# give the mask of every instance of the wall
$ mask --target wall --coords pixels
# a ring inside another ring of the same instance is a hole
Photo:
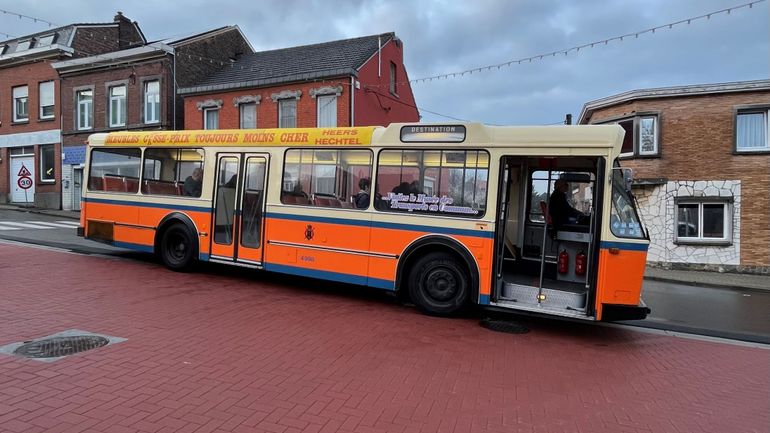
[[[56,144],[56,156],[60,158],[60,120],[58,108],[52,119],[39,119],[39,82],[54,81],[54,89],[55,107],[59,108],[59,85],[56,73],[47,61],[43,61],[4,68],[0,68],[0,159],[0,202],[10,202],[10,184],[11,180],[9,148],[22,145],[34,146],[36,170],[35,183],[35,201],[47,207],[59,208],[57,198],[60,191],[60,171],[56,170],[54,183],[40,183],[39,164],[39,138],[46,136],[46,144]],[[12,88],[20,85],[28,85],[28,102],[29,120],[25,122],[13,123],[13,107]]]
[[[734,236],[735,241],[740,242],[740,264],[744,266],[770,266],[770,161],[770,153],[754,155],[734,155],[735,107],[744,105],[770,104],[770,92],[751,92],[663,98],[634,101],[596,110],[587,122],[598,123],[622,116],[632,116],[638,112],[659,111],[659,158],[631,159],[622,161],[622,166],[633,168],[635,178],[665,178],[669,181],[728,181],[741,184],[736,200],[742,200],[739,224],[742,236]],[[707,261],[708,250],[699,254],[701,262]]]
[[[375,52],[373,57],[360,68],[358,79],[361,83],[361,88],[355,90],[355,111],[354,122],[356,126],[364,126],[377,125],[386,126],[391,123],[402,122],[418,122],[420,118],[403,61],[403,43],[390,40],[381,50],[382,59],[378,63],[378,56]],[[396,82],[400,84],[396,86],[396,93],[392,94],[389,90],[391,61],[396,64]]]
[[[271,95],[285,90],[292,91],[298,90],[302,92],[297,104],[297,127],[317,127],[317,100],[309,95],[311,90],[327,86],[341,86],[341,93],[337,100],[337,127],[349,126],[350,107],[349,78],[342,79],[311,83],[299,83],[272,87],[243,89],[234,91],[184,97],[184,129],[203,129],[203,110],[199,109],[197,104],[208,100],[221,101],[222,105],[219,114],[219,129],[238,129],[240,125],[240,119],[239,108],[234,104],[234,99],[243,96],[257,96],[261,98],[257,108],[257,128],[278,128],[278,103],[271,100]]]

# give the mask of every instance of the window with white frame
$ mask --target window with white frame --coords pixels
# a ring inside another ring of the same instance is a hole
[[[52,81],[39,83],[39,115],[40,119],[51,119],[55,117],[54,109],[55,105],[54,88],[54,82]]]
[[[28,86],[19,86],[13,88],[12,92],[13,94],[13,122],[19,122],[28,121],[29,116],[28,109]]]
[[[204,129],[209,130],[219,129],[219,108],[206,108],[203,110],[204,120]]]
[[[17,44],[16,48],[16,52],[19,52],[31,48],[32,42],[31,38],[30,40],[21,41]]]
[[[755,152],[770,151],[770,142],[768,139],[770,132],[768,121],[770,110],[766,108],[755,110],[742,110],[737,112],[736,117],[736,152]]]
[[[336,95],[317,96],[317,127],[337,127],[337,99]]]
[[[160,120],[160,84],[158,80],[151,81],[144,82],[144,123],[158,123]]]
[[[56,36],[56,34],[48,34],[50,35],[45,35],[39,38],[37,45],[39,47],[47,46],[51,45],[54,41]]]
[[[109,87],[109,127],[121,127],[126,125],[126,99],[127,89],[126,85],[120,85],[116,86]]]
[[[239,105],[240,119],[240,129],[253,129],[257,127],[257,120],[256,103],[245,103]]]
[[[292,128],[296,127],[297,120],[296,116],[297,100],[295,99],[282,99],[278,101],[279,111],[279,128]]]
[[[76,92],[76,109],[77,129],[82,130],[91,129],[93,126],[93,89],[84,89]]]
[[[655,113],[646,115],[642,114],[634,117],[608,122],[617,124],[625,130],[625,134],[621,149],[620,156],[626,158],[640,156],[660,156],[659,145],[658,117]]]
[[[676,242],[681,243],[730,243],[732,239],[731,212],[731,204],[726,201],[715,200],[711,201],[707,200],[701,201],[682,200],[677,202],[676,219]]]

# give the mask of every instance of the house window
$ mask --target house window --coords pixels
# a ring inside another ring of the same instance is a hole
[[[28,111],[28,86],[20,86],[18,87],[14,87],[12,92],[13,94],[13,122],[21,122],[28,121],[29,116]]]
[[[659,156],[659,142],[658,119],[658,115],[640,115],[634,117],[615,121],[609,123],[615,123],[622,127],[625,131],[624,139],[621,148],[620,156],[627,158],[642,156]]]
[[[29,40],[22,41],[18,43],[16,48],[16,52],[18,52],[29,49],[31,47],[32,41],[31,39]]]
[[[731,243],[731,226],[730,203],[722,201],[683,201],[677,203],[676,222],[676,242],[681,243]]]
[[[770,111],[766,109],[755,111],[739,111],[736,116],[736,152],[745,152],[770,151],[770,143],[768,139],[770,132],[768,129],[768,117]]]
[[[337,127],[337,103],[336,105],[337,98],[335,95],[317,96],[317,127]]]
[[[77,91],[76,96],[76,102],[77,106],[76,109],[77,129],[82,130],[91,129],[93,126],[93,90],[91,89],[85,90]]]
[[[55,181],[55,146],[52,144],[48,145],[40,146],[40,182],[51,183]]]
[[[292,128],[296,127],[296,113],[297,99],[280,99],[279,102],[279,128]]]
[[[109,88],[109,123],[110,127],[121,127],[126,125],[126,85],[121,85],[119,86],[114,86]]]
[[[56,34],[51,34],[40,37],[37,44],[38,47],[48,46],[52,44],[54,42]]]
[[[390,93],[395,94],[397,94],[397,90],[396,86],[397,74],[396,76],[397,71],[395,63],[391,62],[390,63],[390,70],[389,89]]]
[[[40,119],[50,119],[54,118],[54,106],[55,102],[54,95],[54,82],[52,81],[39,83],[39,115]]]
[[[240,117],[240,129],[253,129],[257,127],[257,122],[256,103],[247,103],[239,105]]]
[[[144,83],[144,123],[158,123],[160,120],[160,92],[159,81],[155,80],[153,81],[148,81]]]
[[[204,118],[204,129],[208,130],[219,129],[219,108],[207,108],[203,110]]]

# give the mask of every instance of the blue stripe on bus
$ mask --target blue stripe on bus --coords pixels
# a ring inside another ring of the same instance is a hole
[[[149,253],[153,253],[154,251],[153,247],[151,246],[125,242],[113,241],[111,244],[116,247]]]
[[[648,251],[648,244],[633,243],[625,242],[601,241],[600,248],[606,249],[609,248],[617,248],[622,250],[639,251]]]
[[[201,253],[199,255],[199,260],[204,261],[208,261],[210,260],[210,256],[209,254]]]
[[[481,294],[483,295],[479,295],[479,302],[478,300],[479,305],[488,305],[490,302],[490,297],[489,295],[485,295]]]
[[[89,203],[95,203],[119,205],[125,205],[141,207],[156,208],[176,210],[203,212],[210,213],[211,211],[210,207],[200,207],[183,205],[179,205],[155,203],[149,203],[136,201],[120,200],[107,199],[89,198],[83,198],[82,201]]]
[[[330,217],[312,216],[293,214],[288,214],[272,212],[267,212],[266,217],[271,218],[298,221],[304,221],[357,226],[403,230],[467,236],[487,238],[493,238],[495,234],[491,231],[484,231],[433,226],[427,226],[412,224],[393,223],[373,221],[367,221]]]
[[[389,280],[370,278],[363,276],[352,275],[327,271],[314,270],[305,268],[268,263],[264,263],[265,270],[270,271],[301,276],[335,281],[352,284],[368,286],[389,290],[394,290],[395,286],[394,282]]]

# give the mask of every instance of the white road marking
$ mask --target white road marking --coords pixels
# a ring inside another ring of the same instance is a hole
[[[28,222],[3,221],[5,222],[0,222],[0,226],[5,225],[16,227],[35,229],[54,229],[54,227],[50,227],[33,224],[29,222]]]
[[[57,222],[51,222],[35,221],[34,224],[38,224],[42,225],[55,227],[60,228],[76,228],[77,226],[78,225],[72,226],[74,225],[65,224]]]
[[[0,226],[0,231],[7,230],[23,230],[19,227],[8,227]]]
[[[81,224],[77,221],[71,221],[59,220],[55,222],[58,223],[59,223],[74,227],[77,227]]]

